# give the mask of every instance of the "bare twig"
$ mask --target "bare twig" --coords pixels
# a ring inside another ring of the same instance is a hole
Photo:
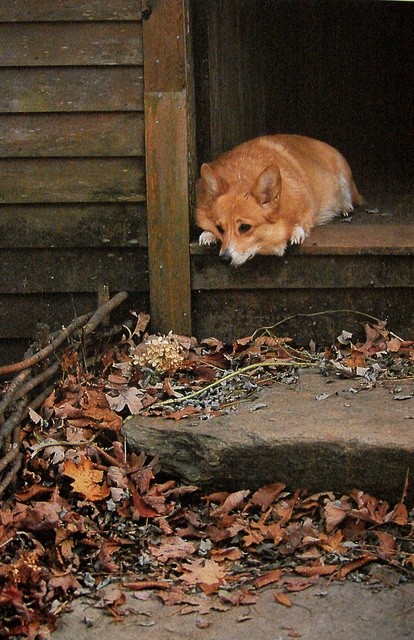
[[[30,375],[30,369],[26,369],[18,374],[9,384],[7,389],[3,397],[0,402],[0,425],[4,424],[4,413],[14,400],[21,396],[20,390]]]
[[[79,317],[72,322],[68,327],[61,330],[56,338],[48,345],[34,354],[33,356],[16,363],[0,367],[0,376],[8,375],[31,367],[44,359],[54,351],[59,346],[72,334],[78,329],[86,324],[91,317],[90,313]]]
[[[0,499],[4,493],[4,492],[9,485],[13,482],[16,477],[21,465],[23,458],[23,453],[19,453],[15,460],[13,466],[0,483]]]
[[[122,291],[114,296],[106,303],[101,306],[97,310],[92,316],[83,329],[83,335],[87,336],[95,330],[96,328],[109,313],[118,306],[124,301],[128,298],[128,292]]]
[[[56,362],[44,371],[38,375],[32,378],[19,388],[14,398],[17,399],[27,394],[42,383],[48,380],[56,374],[60,370],[61,364],[60,362]]]
[[[23,414],[25,408],[27,403],[27,399],[23,398],[15,405],[15,409],[13,413],[3,424],[0,429],[0,449],[2,448],[6,439],[10,434],[19,424]]]

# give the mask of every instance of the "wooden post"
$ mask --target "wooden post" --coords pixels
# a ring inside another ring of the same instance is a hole
[[[145,90],[144,97],[146,141],[146,171],[149,249],[149,275],[152,325],[155,331],[163,333],[173,332],[187,335],[191,335],[191,293],[189,240],[190,186],[194,162],[193,82],[190,56],[188,0],[143,0],[144,84]]]

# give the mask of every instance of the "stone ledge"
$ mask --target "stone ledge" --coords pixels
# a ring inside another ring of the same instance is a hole
[[[231,414],[206,420],[195,418],[175,422],[160,418],[133,417],[125,421],[123,431],[129,445],[134,450],[159,455],[163,471],[206,490],[236,490],[242,488],[256,489],[270,482],[284,481],[290,489],[305,488],[312,492],[327,490],[346,492],[355,487],[391,502],[401,500],[407,469],[414,470],[414,398],[400,401],[394,399],[393,390],[397,386],[407,395],[414,393],[414,382],[380,384],[369,390],[360,390],[360,381],[333,378],[327,379],[317,372],[301,372],[299,384],[293,388],[278,384],[262,390],[257,399],[241,403]],[[413,502],[414,492],[413,487],[409,491],[409,501]],[[330,395],[324,400],[316,400],[321,393]],[[258,404],[267,406],[253,411]]]

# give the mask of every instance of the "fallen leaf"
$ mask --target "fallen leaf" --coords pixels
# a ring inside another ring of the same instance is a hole
[[[230,494],[225,500],[223,504],[210,514],[215,518],[219,517],[232,511],[239,508],[243,503],[246,497],[250,494],[250,490],[242,490]]]
[[[196,551],[196,546],[191,542],[185,540],[178,536],[171,536],[163,539],[162,543],[158,546],[150,545],[149,548],[152,556],[156,558],[161,562],[166,562],[170,559],[185,558],[195,553]]]
[[[134,591],[149,590],[156,589],[154,590],[161,589],[168,589],[172,586],[170,582],[163,581],[157,580],[141,580],[139,581],[135,581],[123,583],[123,587],[129,590]]]
[[[71,460],[65,461],[63,468],[63,473],[68,476],[74,479],[72,486],[73,491],[79,493],[89,500],[93,502],[107,498],[110,494],[109,488],[103,480],[103,471],[94,468],[92,460],[84,456],[80,463],[76,464]]]
[[[266,486],[254,492],[245,508],[247,509],[251,506],[257,506],[261,507],[262,511],[266,511],[269,507],[286,487],[285,483],[274,483]]]
[[[350,561],[342,567],[341,567],[336,575],[336,577],[340,579],[346,577],[348,574],[356,569],[361,567],[373,561],[377,560],[377,558],[374,554],[367,553],[354,560]]]
[[[294,605],[293,604],[289,597],[285,594],[281,592],[273,592],[273,597],[276,602],[288,608],[292,607]]]
[[[274,569],[262,575],[255,579],[253,584],[256,588],[260,588],[269,584],[276,582],[278,582],[282,574],[281,569]]]
[[[301,575],[306,576],[314,576],[329,575],[334,573],[338,569],[338,565],[314,565],[312,566],[299,566],[295,567],[295,572]]]
[[[223,582],[226,576],[226,572],[218,563],[211,559],[203,560],[196,560],[182,565],[183,574],[179,578],[189,584],[195,585],[197,584],[202,588],[205,593],[211,593],[218,589]]]

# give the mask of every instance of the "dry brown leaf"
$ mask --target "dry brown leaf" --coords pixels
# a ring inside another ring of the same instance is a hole
[[[230,547],[223,549],[212,549],[210,553],[212,558],[217,562],[222,562],[226,560],[231,560],[233,561],[238,560],[243,557],[243,552],[237,547]]]
[[[345,501],[345,505],[335,503],[334,501],[329,500],[325,502],[324,512],[326,523],[326,530],[328,534],[330,533],[346,518],[350,511],[350,506]]]
[[[354,560],[352,560],[339,569],[338,574],[337,572],[336,577],[340,579],[346,577],[348,574],[356,569],[376,560],[378,558],[374,555],[369,553],[365,553],[360,557]]]
[[[184,408],[173,412],[166,415],[165,418],[178,421],[178,420],[189,417],[200,412],[196,407],[189,406],[188,407],[184,407]]]
[[[273,592],[273,596],[275,601],[279,604],[289,608],[293,606],[293,604],[289,597],[285,594],[281,592]]]
[[[301,575],[310,577],[314,576],[329,575],[333,574],[338,568],[338,565],[314,565],[312,566],[299,566],[295,567],[295,572]]]
[[[396,524],[404,526],[408,523],[408,511],[406,506],[402,502],[397,504],[391,512],[385,517],[385,522],[393,522]]]
[[[283,572],[279,569],[274,569],[262,575],[255,579],[253,584],[256,588],[260,588],[269,584],[276,582],[278,582]]]
[[[251,497],[246,507],[247,510],[251,506],[261,506],[262,511],[266,511],[269,507],[286,487],[285,483],[272,483],[256,491]]]
[[[63,474],[73,478],[72,487],[73,491],[79,493],[92,502],[98,501],[106,498],[110,495],[110,491],[103,479],[103,471],[94,468],[92,460],[89,458],[83,457],[80,463],[76,464],[71,460],[66,460],[63,467]]]
[[[304,590],[314,585],[318,580],[318,576],[311,576],[307,577],[299,578],[289,577],[285,577],[281,579],[280,583],[290,592],[296,592]]]
[[[236,606],[244,606],[257,604],[259,598],[258,594],[249,591],[245,586],[228,594],[220,593],[220,599],[230,603]]]
[[[177,535],[164,538],[159,546],[149,545],[149,549],[152,556],[156,558],[161,562],[166,562],[170,559],[185,558],[195,553],[196,551],[196,546],[191,542],[185,540]]]
[[[242,490],[230,494],[225,500],[221,506],[211,513],[211,516],[215,518],[219,517],[232,511],[239,508],[243,503],[246,497],[250,494],[250,490]]]
[[[204,560],[198,559],[182,565],[183,574],[180,577],[180,579],[191,585],[199,585],[202,590],[206,593],[212,593],[217,590],[224,580],[226,576],[226,572],[218,563],[211,559]]]
[[[395,555],[396,551],[395,545],[396,543],[395,537],[391,533],[383,531],[376,531],[376,535],[379,541],[380,546],[379,551],[381,557],[389,559]]]
[[[137,591],[149,589],[163,589],[163,590],[171,588],[172,584],[171,582],[162,581],[158,580],[141,580],[139,581],[135,581],[123,583],[123,587],[129,590],[133,591]]]

